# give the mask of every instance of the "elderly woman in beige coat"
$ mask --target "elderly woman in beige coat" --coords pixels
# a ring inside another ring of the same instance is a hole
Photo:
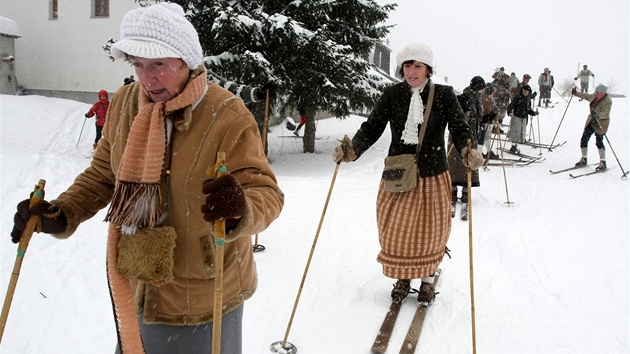
[[[256,291],[257,279],[250,235],[263,231],[281,213],[284,197],[268,164],[255,120],[239,98],[207,79],[197,32],[187,20],[181,7],[170,2],[132,10],[124,16],[121,26],[121,39],[112,46],[112,55],[118,59],[126,58],[134,68],[139,81],[122,87],[113,96],[106,125],[90,165],[58,199],[28,207],[28,201],[19,204],[12,236],[15,243],[31,214],[42,214],[41,231],[62,239],[71,236],[80,224],[111,203],[106,219],[110,224],[108,237],[107,274],[116,320],[120,351],[126,353],[206,353],[211,352],[215,293],[214,221],[225,220],[226,230],[224,250],[221,348],[223,353],[241,353],[243,304]],[[214,180],[206,172],[215,165],[218,152],[225,152],[228,173]],[[158,28],[171,28],[169,32],[159,33]]]
[[[582,136],[580,142],[582,157],[575,166],[578,167],[583,167],[587,165],[588,147],[588,143],[592,135],[595,134],[596,140],[596,146],[599,152],[600,162],[596,170],[607,170],[606,164],[605,147],[603,141],[608,129],[610,118],[610,112],[612,105],[612,100],[607,93],[607,87],[599,83],[594,94],[579,92],[574,88],[572,94],[590,102],[589,107],[590,112],[587,118]]]

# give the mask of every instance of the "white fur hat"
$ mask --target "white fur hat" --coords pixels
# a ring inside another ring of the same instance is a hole
[[[404,62],[411,60],[418,61],[423,63],[433,68],[434,64],[433,52],[427,45],[420,43],[413,43],[408,45],[399,52],[396,57],[397,66],[400,68]]]
[[[111,50],[112,56],[116,59],[124,59],[126,54],[142,58],[152,59],[163,58],[181,58],[192,71],[201,64],[203,55],[197,31],[187,19],[181,6],[173,3],[165,2],[146,7],[137,8],[126,13],[121,24],[121,39],[112,45]]]

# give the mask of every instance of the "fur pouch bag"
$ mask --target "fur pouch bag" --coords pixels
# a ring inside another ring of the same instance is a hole
[[[383,185],[384,189],[390,192],[406,192],[415,189],[417,185],[418,172],[415,155],[413,154],[401,154],[403,155],[389,156],[385,158],[385,166],[382,175]]]
[[[175,241],[177,236],[174,228],[170,226],[164,226],[147,229],[139,227],[134,235],[120,235],[118,246],[118,253],[117,268],[119,272],[128,278],[136,279],[147,282],[157,287],[166,284],[174,278],[173,274]]]

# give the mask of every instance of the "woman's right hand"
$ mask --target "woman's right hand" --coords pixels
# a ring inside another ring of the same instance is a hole
[[[345,135],[341,142],[341,145],[336,146],[333,150],[333,161],[336,163],[340,163],[341,161],[346,162],[350,162],[355,160],[356,154],[352,146],[352,142],[349,137]]]
[[[12,243],[19,243],[22,234],[28,222],[32,215],[40,216],[41,228],[34,231],[51,234],[64,232],[68,224],[66,216],[58,207],[46,201],[40,201],[29,209],[30,200],[26,199],[17,204],[17,211],[14,217],[14,226],[11,233]]]

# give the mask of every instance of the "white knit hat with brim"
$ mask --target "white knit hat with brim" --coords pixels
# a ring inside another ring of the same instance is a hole
[[[153,59],[162,58],[181,58],[192,71],[201,64],[203,55],[197,31],[187,19],[181,6],[177,4],[165,2],[146,7],[137,8],[126,13],[121,24],[121,39],[113,44],[111,48],[112,56],[116,59],[125,59],[125,54],[141,58]]]
[[[421,43],[413,43],[408,45],[399,52],[396,57],[397,67],[401,68],[404,62],[411,60],[421,62],[433,68],[434,66],[434,59],[432,50],[426,45]]]

